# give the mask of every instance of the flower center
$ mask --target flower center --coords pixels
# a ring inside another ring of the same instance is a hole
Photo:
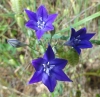
[[[76,45],[82,40],[78,39],[80,38],[80,35],[78,36],[77,37],[73,39],[73,44]]]
[[[38,20],[37,24],[39,29],[43,29],[45,27],[45,23],[42,18],[41,16]]]
[[[48,74],[49,77],[50,74],[50,70],[54,68],[55,65],[50,65],[49,62],[47,64],[43,64],[44,70],[44,72]]]

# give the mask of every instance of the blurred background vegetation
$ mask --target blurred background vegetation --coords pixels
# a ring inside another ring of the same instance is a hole
[[[66,36],[70,34],[70,27],[73,27],[78,30],[83,27],[87,27],[87,32],[95,32],[96,34],[94,38],[95,39],[99,41],[100,39],[100,0],[0,0],[0,97],[52,97],[47,89],[41,82],[33,85],[27,85],[30,76],[34,73],[34,69],[31,65],[31,60],[40,56],[44,54],[44,49],[46,49],[46,47],[42,45],[37,45],[39,44],[36,40],[34,32],[32,30],[25,28],[25,23],[28,19],[24,11],[24,9],[28,9],[34,11],[42,4],[45,5],[49,13],[58,13],[58,16],[54,24],[55,28],[55,34],[53,37],[52,44],[57,43],[62,43],[62,40],[66,42],[67,37],[63,37],[66,35]],[[78,64],[74,66],[72,65],[68,65],[65,69],[65,71],[73,81],[72,83],[62,82],[58,82],[57,86],[54,92],[54,97],[100,97],[100,46],[98,45],[94,45],[92,49],[82,50],[82,55],[80,56]],[[10,38],[15,38],[23,42],[31,45],[31,48],[27,47],[15,48],[10,46],[6,41],[6,40]],[[62,49],[62,47],[58,47],[58,52],[60,56],[66,58],[66,54],[63,53],[65,49]],[[50,36],[50,34],[45,34],[43,38],[44,39],[46,40],[44,45],[46,45]],[[73,55],[74,58],[71,58],[71,59],[73,63],[72,64],[76,62],[77,64],[77,61]]]

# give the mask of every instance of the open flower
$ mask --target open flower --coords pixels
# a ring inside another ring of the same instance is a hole
[[[83,28],[77,31],[76,32],[74,28],[71,28],[71,36],[69,40],[65,43],[65,45],[72,46],[78,53],[79,55],[81,53],[81,49],[90,48],[92,48],[92,44],[91,43],[89,40],[96,34],[94,33],[86,33],[86,28]]]
[[[55,58],[55,56],[51,46],[49,45],[43,57],[44,58],[40,58],[33,60],[32,61],[32,65],[34,66],[36,71],[28,83],[30,84],[42,81],[43,84],[48,88],[50,92],[53,92],[57,82],[56,80],[63,81],[69,81],[69,82],[71,81],[63,71],[63,70],[67,63],[67,60],[58,58]]]
[[[36,13],[29,10],[25,10],[27,15],[28,15],[29,19],[30,20],[26,23],[26,27],[30,28],[36,31],[36,37],[39,39],[42,37],[45,32],[52,30],[54,30],[54,28],[52,24],[56,18],[57,16],[57,14],[53,14],[49,15],[46,9],[42,4],[37,10]]]

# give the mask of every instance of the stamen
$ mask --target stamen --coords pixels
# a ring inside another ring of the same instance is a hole
[[[45,25],[45,23],[42,19],[42,17],[40,17],[37,23],[37,25],[39,29],[43,29]]]
[[[80,35],[78,35],[77,38],[80,38]]]
[[[54,68],[53,67],[56,65],[50,65],[48,61],[47,64],[42,64],[44,68],[43,71],[48,74],[49,77],[50,74],[50,70]]]
[[[46,64],[49,65],[49,62]]]

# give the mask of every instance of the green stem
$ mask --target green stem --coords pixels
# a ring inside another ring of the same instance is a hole
[[[52,92],[51,95],[51,97],[54,97],[54,92]]]
[[[50,45],[52,41],[52,33],[50,39]]]
[[[88,75],[100,77],[100,74],[92,72],[87,72],[82,74],[87,76],[88,76]]]

